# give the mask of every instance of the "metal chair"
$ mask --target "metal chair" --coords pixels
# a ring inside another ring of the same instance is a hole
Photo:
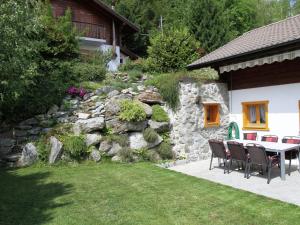
[[[256,141],[257,139],[257,133],[255,132],[253,133],[245,133],[243,134],[244,140],[249,140]]]
[[[228,144],[227,145],[230,153],[230,157],[229,170],[231,170],[232,162],[232,161],[236,161],[238,164],[239,167],[239,162],[246,165],[249,160],[249,156],[243,144],[238,142],[230,141],[226,143]],[[245,171],[244,177],[246,178],[246,168]]]
[[[262,136],[261,141],[264,142],[272,142],[277,143],[279,138],[277,137],[279,136],[273,135],[264,135],[266,136]],[[275,156],[278,154],[274,152],[267,152],[267,155],[270,156]]]
[[[294,159],[299,159],[299,149],[293,149],[295,150],[288,151],[285,153],[285,157],[288,161],[289,159],[289,168],[288,175],[290,175],[291,165],[291,161]],[[282,143],[296,144],[300,144],[300,137],[296,136],[286,136],[282,139]]]
[[[272,167],[273,167],[279,164],[279,158],[276,154],[276,156],[267,156],[265,148],[263,146],[254,144],[249,144],[245,147],[247,147],[249,155],[249,159],[250,158],[246,166],[246,175],[247,179],[248,179],[250,175],[251,169],[252,164],[257,165],[259,165],[266,168],[266,170],[268,173],[268,178],[267,182],[269,185],[271,177],[271,173]]]
[[[228,161],[230,158],[230,153],[226,151],[225,145],[224,145],[223,141],[215,140],[212,139],[208,141],[209,143],[210,148],[212,152],[210,164],[209,170],[211,170],[213,158],[223,159],[224,165],[224,175],[226,172],[226,167],[228,167]],[[229,174],[229,170],[228,168],[228,172]]]

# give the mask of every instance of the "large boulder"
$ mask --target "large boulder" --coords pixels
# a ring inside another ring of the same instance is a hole
[[[119,143],[114,142],[112,145],[111,149],[109,150],[107,154],[109,155],[107,156],[113,156],[117,155],[122,148]]]
[[[78,135],[81,133],[87,133],[95,131],[98,131],[104,128],[105,126],[105,122],[103,117],[95,117],[97,118],[93,118],[85,120],[79,120],[75,123],[74,128],[74,133]]]
[[[143,92],[137,96],[137,99],[142,102],[148,104],[161,104],[163,103],[162,96],[157,92],[149,90],[145,90],[147,91]]]
[[[99,134],[86,134],[85,140],[86,144],[88,147],[91,146],[99,144],[102,139],[102,136]]]
[[[158,122],[151,120],[149,120],[148,123],[150,127],[151,128],[158,132],[159,133],[166,132],[170,130],[170,124],[167,122]]]
[[[146,114],[147,118],[150,118],[151,117],[153,112],[152,107],[147,104],[140,102],[140,104],[143,108]]]
[[[116,134],[130,132],[136,131],[140,131],[144,130],[147,126],[148,122],[147,121],[135,122],[131,122],[121,121],[121,120],[117,118],[113,118],[113,119],[106,121],[106,127],[112,130],[113,133]]]
[[[19,166],[29,166],[36,162],[38,158],[38,155],[37,150],[34,144],[33,143],[29,143],[27,144],[26,144],[22,151],[22,155],[17,164]]]
[[[104,140],[106,141],[102,141],[99,147],[99,151],[103,153],[105,153],[109,151],[112,147],[112,143],[108,141]]]
[[[52,136],[51,138],[50,136],[50,148],[51,146],[49,158],[49,163],[52,164],[58,161],[60,158],[62,154],[62,149],[63,145],[59,140]]]
[[[94,147],[93,148],[90,154],[90,159],[96,162],[99,162],[101,159],[101,155],[99,151]]]
[[[155,142],[151,143],[148,142],[144,139],[143,134],[143,133],[138,132],[134,132],[129,135],[130,148],[133,149],[149,148],[147,149],[153,148],[157,146],[163,141],[162,137],[158,136],[157,140]]]
[[[16,144],[16,140],[7,138],[2,138],[4,139],[0,139],[0,157],[3,156],[4,156],[10,153],[12,149],[15,145]]]
[[[120,112],[120,108],[119,101],[117,100],[108,100],[110,101],[106,102],[104,109],[105,109],[105,116],[106,120],[111,118],[115,116]]]

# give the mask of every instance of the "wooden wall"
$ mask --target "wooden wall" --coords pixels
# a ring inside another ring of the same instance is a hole
[[[112,17],[105,11],[99,6],[92,3],[91,1],[81,0],[74,1],[70,0],[51,0],[54,16],[58,17],[59,16],[63,15],[66,9],[70,8],[72,12],[72,20],[76,22],[84,23],[104,27],[105,31],[105,35],[102,38],[106,40],[108,44],[112,44]],[[117,44],[120,40],[119,35],[118,29],[119,31],[119,26],[117,23],[116,26]],[[85,35],[88,36],[90,35]]]
[[[300,58],[292,60],[287,60],[283,62],[279,63],[268,64],[251,68],[247,68],[242,70],[232,71],[221,74],[221,80],[227,82],[229,90],[235,90],[251,88],[269,86],[285,84],[294,83],[300,83]]]

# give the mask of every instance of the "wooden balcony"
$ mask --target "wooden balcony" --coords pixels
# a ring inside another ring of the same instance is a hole
[[[81,36],[86,37],[98,39],[101,39],[106,40],[106,31],[105,27],[97,24],[86,23],[84,22],[73,21],[73,24],[76,28],[80,34]]]

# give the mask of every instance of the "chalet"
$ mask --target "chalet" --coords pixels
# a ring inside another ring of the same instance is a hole
[[[211,67],[217,70],[220,75],[220,80],[227,84],[229,92],[229,105],[230,121],[237,123],[241,133],[248,132],[256,132],[259,137],[269,134],[276,135],[280,138],[284,136],[294,136],[299,135],[300,95],[300,14],[293,17],[252,30],[233,40],[227,44],[206,55],[188,66],[189,69],[194,69],[206,67]],[[218,107],[215,107],[210,110],[217,114]],[[213,125],[218,126],[214,121],[208,121]],[[213,120],[219,116],[215,116],[207,119]]]
[[[103,51],[112,50],[114,54],[114,57],[109,64],[109,69],[113,71],[117,70],[118,66],[123,63],[128,57],[136,60],[137,56],[126,48],[122,43],[122,37],[126,35],[135,33],[139,31],[139,28],[134,24],[119,14],[114,10],[114,6],[110,7],[99,0],[51,0],[54,16],[57,17],[62,16],[68,8],[72,11],[72,21],[74,25],[81,34],[84,34],[80,38],[80,49],[83,54],[87,54],[91,51],[96,50],[101,50]]]

